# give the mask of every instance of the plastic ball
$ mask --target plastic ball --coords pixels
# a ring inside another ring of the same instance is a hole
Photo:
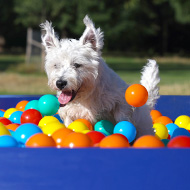
[[[142,85],[138,84],[134,84],[130,86],[129,86],[126,91],[125,94],[125,98],[128,104],[134,107],[140,107],[142,106],[147,102],[148,98],[148,92],[146,88]]]
[[[167,147],[172,148],[189,148],[190,146],[190,137],[186,136],[178,136],[176,137],[171,139],[167,145]]]
[[[91,130],[87,129],[88,130],[84,130],[80,133],[87,134],[89,132],[91,132]]]
[[[166,125],[166,126],[168,130],[169,135],[172,136],[175,129],[179,128],[178,125],[177,125],[173,123],[170,123]]]
[[[154,122],[157,118],[162,116],[161,112],[160,112],[157,110],[151,110],[150,114],[153,121]]]
[[[6,128],[9,130],[15,131],[20,125],[18,124],[13,123],[13,124],[6,125]]]
[[[86,133],[91,139],[93,143],[94,144],[95,144],[99,143],[102,139],[106,137],[103,133],[96,131],[91,131],[87,133]]]
[[[94,130],[97,131],[101,132],[106,135],[110,135],[113,134],[114,125],[109,121],[107,120],[102,120],[98,122],[97,122],[94,127]]]
[[[25,100],[21,100],[23,101],[18,102],[16,106],[16,110],[17,108],[18,110],[23,112],[25,108],[25,107],[28,103],[30,101]]]
[[[3,135],[5,136],[0,136],[0,147],[18,147],[18,143],[13,137],[8,135]]]
[[[60,117],[58,114],[56,114],[52,116],[58,119],[60,123],[64,123],[64,122]]]
[[[100,141],[99,146],[101,148],[125,148],[130,147],[129,141],[128,140],[124,135],[120,134],[113,134],[104,138]]]
[[[49,136],[50,136],[56,131],[62,128],[65,128],[65,125],[61,123],[57,122],[52,122],[50,123],[49,123],[45,126],[42,128],[43,133]]]
[[[190,122],[186,127],[187,130],[190,130]]]
[[[168,130],[166,126],[160,123],[155,123],[153,126],[153,127],[155,131],[155,136],[159,138],[160,139],[167,139],[168,137]]]
[[[174,123],[180,127],[183,128],[187,128],[187,126],[190,122],[190,117],[186,115],[182,115],[178,117],[177,117]]]
[[[65,139],[68,134],[72,133],[74,132],[70,129],[66,128],[62,128],[60,129],[59,129],[52,134],[52,137],[56,143],[57,148],[59,148],[63,147],[63,143]]]
[[[0,123],[5,124],[3,125],[8,125],[12,123],[9,119],[5,118],[0,118]]]
[[[93,126],[92,125],[88,120],[84,119],[78,119],[74,121],[79,121],[85,124],[89,129],[89,130],[93,130]]]
[[[76,132],[81,132],[85,130],[86,130],[90,129],[82,122],[78,121],[75,121],[71,123],[68,127],[70,129]]]
[[[28,102],[25,107],[24,111],[28,110],[29,109],[35,109],[39,111],[38,104],[38,100],[32,100]]]
[[[56,114],[58,110],[60,105],[58,100],[55,96],[48,94],[43,96],[39,99],[38,104],[39,110],[42,114],[43,115],[50,116]]]
[[[0,110],[0,117],[3,117],[4,115],[4,111]]]
[[[24,144],[25,144],[28,139],[33,135],[37,133],[42,133],[42,131],[37,125],[30,123],[26,123],[21,125],[20,125],[15,131],[13,135],[13,136],[19,143]]]
[[[7,135],[11,135],[11,134],[7,128],[1,123],[0,124],[0,136]]]
[[[171,139],[178,136],[186,136],[190,137],[190,135],[189,131],[183,128],[178,128],[174,130],[172,135],[171,138]]]
[[[63,143],[63,147],[72,148],[78,148],[91,147],[93,143],[92,142],[92,141],[89,136],[86,135],[86,134],[75,132],[68,134],[65,139]]]
[[[16,111],[14,112],[10,115],[9,120],[13,123],[21,124],[21,115],[24,113],[21,111]]]
[[[4,114],[5,119],[6,118],[9,118],[12,113],[16,111],[19,111],[15,108],[10,108],[6,110]]]
[[[56,117],[52,116],[44,116],[40,121],[38,125],[41,129],[42,128],[48,124],[49,123],[53,122],[56,123],[54,122],[60,123],[58,119]]]
[[[128,140],[130,144],[134,139],[135,139],[137,131],[136,130],[135,126],[131,123],[127,121],[122,121],[118,123],[117,123],[115,127],[114,128],[114,134],[117,133],[124,135]]]
[[[21,124],[28,123],[32,123],[38,125],[39,121],[42,119],[42,115],[41,114],[38,110],[34,109],[29,109],[25,111],[24,111],[21,116]]]
[[[170,140],[168,139],[162,139],[161,141],[163,142],[166,147],[167,145],[168,144]]]
[[[48,135],[42,133],[38,133],[33,135],[26,141],[25,146],[28,147],[36,147],[34,148],[41,147],[56,147],[56,144],[53,138],[48,136]]]
[[[164,143],[161,140],[154,136],[148,135],[144,135],[146,136],[142,136],[139,138],[134,142],[133,147],[138,148],[160,148],[165,147]]]
[[[154,119],[154,123],[163,123],[161,124],[166,125],[170,123],[174,123],[173,122],[169,117],[165,116],[160,116],[162,117],[158,117],[155,121]]]

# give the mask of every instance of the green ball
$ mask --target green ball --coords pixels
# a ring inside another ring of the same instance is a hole
[[[38,100],[31,100],[33,101],[29,101],[26,105],[24,110],[27,111],[25,110],[31,109],[35,109],[39,111],[38,106]]]
[[[97,131],[104,133],[105,135],[109,135],[113,134],[114,125],[109,121],[107,120],[102,120],[98,122],[97,122],[94,127],[94,130]]]
[[[162,139],[161,141],[163,142],[166,147],[169,142],[169,139]]]
[[[54,96],[54,95],[46,94],[48,95],[44,95],[39,99],[38,104],[39,111],[40,111],[42,115],[49,116],[51,116],[57,113],[58,110],[60,105],[58,101],[57,97]]]

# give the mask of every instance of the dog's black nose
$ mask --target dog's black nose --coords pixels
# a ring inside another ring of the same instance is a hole
[[[57,80],[56,82],[56,86],[61,90],[67,85],[67,81],[61,80]]]

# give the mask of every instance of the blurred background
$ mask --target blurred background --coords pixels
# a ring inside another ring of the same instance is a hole
[[[160,87],[160,94],[165,94],[190,95],[190,1],[184,0],[100,0],[93,1],[87,0],[5,0],[0,0],[0,94],[45,94],[49,93],[56,94],[49,89],[47,82],[47,77],[43,70],[44,64],[44,52],[41,43],[41,33],[39,24],[47,20],[52,21],[55,30],[60,38],[73,38],[78,39],[82,34],[85,28],[82,20],[87,13],[95,23],[96,27],[100,27],[104,31],[105,39],[105,44],[103,52],[103,57],[109,66],[115,70],[121,77],[125,81],[130,84],[139,83],[141,70],[147,61],[147,59],[155,59],[159,64],[161,80]]]

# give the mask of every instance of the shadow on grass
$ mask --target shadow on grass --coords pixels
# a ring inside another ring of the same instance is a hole
[[[9,70],[9,68],[13,67],[13,68],[15,67],[16,68],[19,64],[24,62],[24,56],[0,56],[0,71],[5,71]]]
[[[123,62],[115,61],[116,62],[108,60],[107,63],[113,70],[118,71],[137,71],[142,70],[142,69],[146,64],[146,62],[140,61],[139,62],[135,61],[136,62],[130,61]],[[160,71],[185,71],[190,70],[190,63],[188,64],[180,63],[176,63],[170,62],[172,63],[164,63],[160,64],[158,63]]]

